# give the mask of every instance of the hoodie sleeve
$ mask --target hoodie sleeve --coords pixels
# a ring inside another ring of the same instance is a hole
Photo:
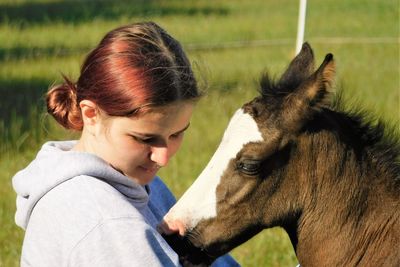
[[[84,237],[73,249],[70,255],[68,266],[97,266],[101,267],[118,266],[179,266],[179,262],[178,257],[175,253],[155,230],[145,223],[138,221],[133,218],[126,218],[110,219],[99,224]]]
[[[212,267],[240,267],[240,265],[233,257],[228,254],[225,255],[220,257],[215,260],[211,266]]]

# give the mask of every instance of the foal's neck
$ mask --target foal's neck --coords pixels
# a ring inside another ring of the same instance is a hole
[[[298,231],[296,251],[297,256],[302,266],[400,266],[400,259],[398,253],[398,245],[400,242],[400,219],[398,212],[392,212],[394,209],[399,211],[399,205],[392,204],[379,211],[378,209],[363,217],[359,222],[351,221],[341,224],[341,217],[336,217],[334,213],[325,215],[321,213],[321,217],[312,214],[306,215],[300,220]],[[330,207],[326,207],[326,212],[329,213]]]
[[[300,184],[305,184],[302,199],[304,203],[303,210],[298,222],[295,248],[300,264],[306,266],[400,266],[400,258],[397,247],[400,242],[400,207],[398,194],[388,191],[384,176],[389,174],[380,172],[374,168],[354,164],[354,157],[341,158],[341,162],[335,162],[335,158],[328,155],[324,158],[326,164],[317,163],[321,158],[320,154],[318,158],[300,174]]]

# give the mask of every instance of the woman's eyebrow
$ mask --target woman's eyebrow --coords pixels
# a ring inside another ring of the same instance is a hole
[[[181,133],[185,131],[189,128],[190,124],[189,122],[182,130],[176,132],[175,134],[177,134]]]

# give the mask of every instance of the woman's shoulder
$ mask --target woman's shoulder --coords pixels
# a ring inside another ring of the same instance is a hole
[[[45,214],[49,214],[54,218],[58,217],[60,222],[67,227],[70,225],[86,227],[90,228],[95,225],[100,221],[111,219],[126,217],[141,219],[140,213],[138,207],[129,202],[126,197],[122,194],[114,187],[108,183],[100,179],[85,175],[80,175],[64,182],[45,194],[37,204],[32,213],[32,217],[39,216],[39,217]]]

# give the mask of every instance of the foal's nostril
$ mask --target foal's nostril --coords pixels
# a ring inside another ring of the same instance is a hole
[[[180,220],[176,220],[175,222],[174,220],[175,227],[178,229],[179,235],[184,236],[186,231],[186,228],[184,224]]]

